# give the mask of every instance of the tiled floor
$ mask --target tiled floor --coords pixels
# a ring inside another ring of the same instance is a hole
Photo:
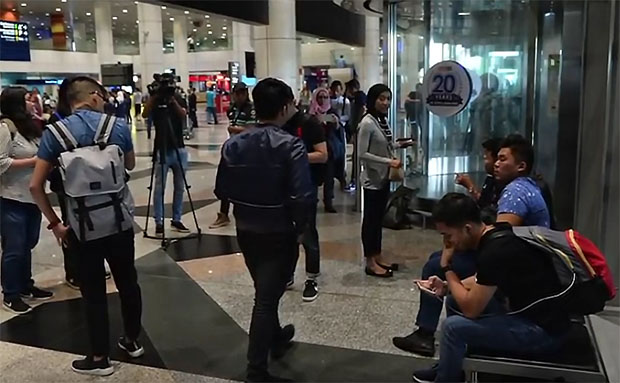
[[[227,138],[226,125],[203,125],[187,143],[191,164],[187,174],[201,235],[196,239],[174,242],[165,250],[160,249],[160,241],[146,238],[139,231],[136,235],[136,259],[144,302],[143,341],[149,354],[136,363],[129,363],[116,351],[112,356],[117,362],[117,373],[105,381],[146,382],[220,382],[243,379],[248,330],[253,298],[252,284],[234,237],[234,226],[213,230],[207,229],[219,208],[213,190],[220,145]],[[402,353],[391,345],[391,337],[410,333],[420,298],[411,281],[417,277],[428,254],[441,247],[440,239],[434,231],[417,228],[400,231],[384,230],[384,252],[402,265],[401,271],[391,280],[374,279],[363,275],[360,233],[360,213],[352,213],[353,196],[336,191],[340,214],[326,215],[320,205],[318,220],[322,256],[319,299],[312,303],[302,303],[301,295],[304,276],[303,254],[298,264],[294,288],[286,292],[281,304],[282,323],[295,323],[297,344],[285,358],[273,364],[274,370],[300,381],[408,381],[413,368],[431,364],[430,360]],[[39,285],[50,288],[56,293],[55,299],[37,307],[29,316],[15,317],[0,309],[0,382],[60,382],[95,381],[72,373],[69,366],[75,355],[87,352],[85,326],[78,293],[65,286],[62,253],[43,223],[40,244],[33,253],[33,275]],[[137,207],[136,223],[141,228],[145,228],[150,176],[150,153],[152,140],[147,140],[143,125],[134,126],[133,138],[139,158],[130,183]],[[108,285],[112,341],[121,334],[118,298],[111,280]],[[190,208],[186,202],[183,221],[191,230],[196,230]],[[168,177],[166,202],[171,202],[172,177]],[[147,228],[153,235],[154,225],[151,219]]]

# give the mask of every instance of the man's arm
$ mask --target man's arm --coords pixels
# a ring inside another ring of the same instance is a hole
[[[37,159],[35,167],[31,178],[30,187],[30,191],[38,207],[50,223],[59,221],[59,218],[53,209],[45,191],[45,184],[48,175],[55,165],[43,159]]]
[[[462,282],[454,271],[450,270],[445,273],[449,289],[464,316],[471,319],[475,319],[482,313],[497,290],[497,286],[486,286],[475,283],[469,288],[464,285],[464,281],[469,286],[472,280],[467,279]],[[444,247],[440,263],[441,267],[445,267],[450,264],[454,252],[453,248]]]
[[[523,218],[518,215],[510,213],[501,213],[497,215],[497,217],[496,222],[500,223],[501,222],[505,222],[510,224],[513,226],[519,226],[523,225],[524,221]]]
[[[328,153],[326,141],[318,144],[313,145],[313,152],[309,153],[308,156],[309,163],[314,164],[323,164],[327,162],[328,158]]]
[[[136,162],[136,158],[135,153],[133,150],[124,154],[124,164],[126,169],[128,170],[132,170],[135,168]]]

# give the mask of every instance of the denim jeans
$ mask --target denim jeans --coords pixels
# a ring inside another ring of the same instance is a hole
[[[311,205],[307,225],[302,237],[302,244],[304,248],[305,254],[306,274],[309,279],[315,279],[320,273],[320,253],[319,238],[316,221],[318,198],[317,200],[318,190],[315,190],[312,198],[315,202]],[[292,272],[294,273],[296,264],[300,254],[299,251],[299,246],[296,246],[296,254]]]
[[[21,293],[27,292],[34,284],[31,275],[31,269],[32,251],[39,241],[41,222],[41,213],[36,205],[2,198],[0,211],[2,256],[1,263],[1,282],[5,301],[20,297]]]
[[[246,265],[254,282],[255,296],[249,333],[248,360],[248,375],[262,376],[267,372],[269,351],[272,347],[274,338],[278,335],[280,325],[278,311],[279,302],[285,290],[286,284],[290,277],[290,272],[294,258],[293,252],[297,245],[295,233],[256,233],[237,230],[238,242],[244,257]]]
[[[172,170],[174,182],[172,214],[172,221],[177,222],[181,220],[182,212],[183,196],[185,188],[183,174],[186,170],[188,165],[188,154],[186,148],[179,148],[178,152],[180,159],[180,163],[175,149],[167,152],[163,169],[163,183],[162,180],[162,168],[158,157],[156,160],[155,177],[154,206],[155,224],[163,224],[164,206],[163,195],[165,192],[165,186],[169,168]]]
[[[213,120],[213,121],[214,124],[218,124],[217,113],[216,107],[212,107],[208,106],[207,109],[207,121],[209,121],[209,115],[211,115]]]
[[[436,331],[443,306],[443,302],[435,297],[420,291],[420,306],[416,320],[416,326],[432,332]],[[476,251],[455,252],[452,261],[452,268],[461,280],[476,274]],[[442,271],[440,266],[441,250],[432,254],[424,265],[421,278],[425,280],[434,275],[439,277],[445,281],[445,275]]]
[[[447,317],[442,326],[442,335],[440,343],[440,351],[438,373],[435,382],[455,382],[461,380],[463,363],[468,347],[473,348],[507,352],[512,353],[539,353],[553,350],[561,341],[561,337],[554,337],[548,334],[544,329],[527,319],[516,315],[505,315],[497,301],[490,301],[490,306],[485,310],[485,314],[492,314],[475,319],[469,319],[460,315],[451,315]]]

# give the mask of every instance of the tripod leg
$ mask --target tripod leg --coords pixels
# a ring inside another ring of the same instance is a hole
[[[155,161],[152,162],[150,179],[148,188],[149,192],[149,194],[147,202],[147,210],[145,222],[144,236],[146,236],[148,232],[148,227],[150,215],[150,208],[151,200],[153,193],[153,186],[154,178],[156,163]]]

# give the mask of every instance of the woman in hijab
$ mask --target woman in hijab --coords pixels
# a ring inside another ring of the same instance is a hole
[[[309,112],[311,115],[315,115],[323,125],[326,133],[328,152],[328,160],[326,164],[326,172],[323,193],[325,212],[332,213],[337,212],[333,206],[334,190],[334,179],[336,175],[336,160],[342,155],[344,155],[344,144],[341,137],[338,133],[339,125],[339,120],[336,113],[331,107],[330,95],[328,90],[324,88],[316,88],[312,94],[311,102]]]
[[[367,97],[367,113],[359,124],[358,141],[358,157],[363,169],[361,174],[360,181],[364,190],[364,206],[362,230],[361,234],[366,265],[365,271],[367,275],[386,278],[393,276],[393,271],[398,270],[398,264],[389,263],[382,255],[382,222],[390,191],[389,168],[399,169],[402,165],[401,161],[395,158],[394,152],[395,148],[392,135],[387,119],[387,115],[392,96],[391,90],[385,84],[376,84],[370,88]]]

